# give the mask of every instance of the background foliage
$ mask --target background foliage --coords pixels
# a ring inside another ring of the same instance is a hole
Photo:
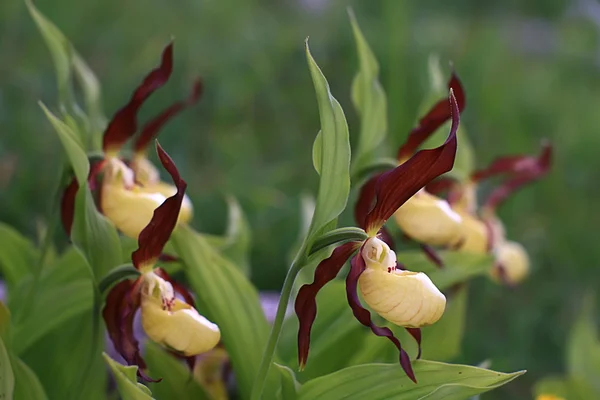
[[[382,84],[389,98],[389,155],[393,154],[411,127],[428,84],[427,58],[432,51],[453,62],[465,84],[469,104],[462,120],[477,151],[477,165],[483,165],[499,153],[535,151],[541,137],[548,137],[556,144],[556,159],[552,175],[512,199],[501,211],[510,237],[526,244],[534,262],[534,272],[522,286],[511,291],[480,278],[470,287],[468,324],[460,363],[476,364],[489,357],[495,370],[529,369],[529,373],[486,398],[520,398],[529,394],[532,383],[545,375],[561,372],[567,331],[584,290],[600,280],[597,264],[600,254],[595,233],[600,217],[594,208],[600,200],[597,182],[600,115],[597,111],[600,76],[598,72],[600,7],[594,0],[568,2],[564,0],[490,3],[465,0],[454,2],[360,2],[305,0],[278,2],[256,1],[182,1],[171,3],[154,0],[68,2],[64,0],[38,0],[35,4],[68,36],[102,81],[105,109],[111,112],[123,103],[146,70],[155,64],[163,45],[174,35],[176,66],[171,83],[142,110],[147,117],[183,94],[192,78],[200,74],[207,86],[201,104],[171,123],[161,135],[161,142],[176,160],[189,185],[189,193],[196,206],[195,226],[201,231],[219,233],[225,228],[227,204],[224,196],[230,194],[238,198],[253,230],[252,277],[261,290],[279,289],[300,227],[300,195],[314,190],[317,178],[312,169],[311,146],[320,122],[303,51],[304,37],[311,35],[312,51],[347,115],[351,134],[360,128],[349,97],[351,84],[357,65],[352,33],[345,7],[352,4],[365,35],[380,63]],[[52,60],[23,2],[8,0],[0,4],[0,219],[37,238],[57,177],[57,160],[63,155],[60,143],[37,105],[37,100],[54,103],[56,90]]]

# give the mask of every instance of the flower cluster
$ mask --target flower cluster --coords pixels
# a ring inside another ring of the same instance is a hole
[[[182,286],[172,280],[165,271],[154,267],[179,218],[185,196],[186,183],[180,176],[172,160],[157,143],[157,152],[161,162],[174,181],[176,193],[167,199],[155,210],[149,224],[140,232],[138,240],[138,249],[132,253],[132,263],[141,274],[136,280],[124,280],[113,287],[107,297],[103,315],[110,337],[116,349],[129,365],[139,365],[138,373],[143,379],[151,380],[144,372],[146,365],[140,354],[138,342],[133,333],[134,316],[140,308],[143,328],[149,338],[178,355],[184,357],[192,357],[213,349],[220,341],[219,327],[195,311],[192,295]]]
[[[406,237],[419,243],[431,260],[441,266],[442,262],[433,247],[440,247],[457,251],[480,254],[493,253],[495,260],[495,267],[492,271],[492,276],[508,284],[518,283],[526,276],[529,268],[529,261],[525,249],[518,243],[507,240],[503,225],[496,215],[496,209],[513,193],[520,188],[544,176],[549,171],[552,155],[552,147],[544,142],[539,156],[523,155],[506,156],[497,159],[486,168],[475,172],[465,181],[446,177],[436,180],[420,190],[404,203],[394,214],[394,219]],[[398,161],[401,165],[441,126],[452,117],[446,101],[439,101],[419,122],[417,127],[411,131],[406,142],[398,150]],[[358,222],[364,219],[364,204],[370,204],[375,196],[374,189],[379,176],[375,176],[364,185],[359,196],[355,215]],[[486,179],[500,176],[504,177],[504,181],[490,193],[479,207],[477,198],[477,189],[480,182]],[[463,86],[456,74],[452,73],[448,86],[456,95],[459,111],[464,110],[466,102]],[[438,197],[442,192],[447,192],[446,198]]]
[[[134,155],[130,158],[122,157],[122,149],[126,142],[138,132],[137,113],[150,95],[165,84],[171,75],[173,63],[173,45],[169,44],[163,51],[160,65],[149,73],[133,93],[128,103],[114,114],[103,135],[103,153],[101,157],[92,159],[87,183],[96,195],[99,209],[125,235],[135,239],[151,219],[154,209],[178,191],[174,186],[160,181],[159,172],[146,157],[146,148],[164,124],[188,106],[194,104],[199,98],[202,88],[200,80],[195,81],[190,95],[186,100],[176,102],[162,111],[159,115],[142,126],[133,144]],[[73,178],[64,193],[61,206],[61,215],[64,228],[70,234],[74,215],[75,197],[79,187],[78,182]],[[184,223],[191,220],[193,211],[189,198],[184,196],[178,222]]]
[[[450,133],[445,142],[438,148],[419,151],[396,168],[379,176],[372,183],[373,201],[361,203],[359,224],[369,238],[361,242],[349,242],[336,247],[330,257],[322,261],[316,268],[313,283],[302,286],[296,298],[295,310],[299,320],[298,347],[299,363],[302,369],[307,361],[310,344],[310,332],[317,313],[316,296],[321,288],[336,277],[347,260],[355,253],[346,280],[347,299],[355,317],[360,323],[370,328],[375,335],[386,337],[398,348],[400,364],[409,378],[416,382],[409,356],[388,327],[379,327],[372,321],[370,312],[361,305],[357,290],[359,286],[364,300],[371,309],[390,322],[407,329],[420,345],[421,333],[419,328],[437,322],[444,312],[446,299],[425,273],[407,271],[402,264],[397,262],[395,252],[380,238],[384,223],[408,200],[432,180],[452,169],[457,149],[456,134],[459,122],[459,104],[451,89],[447,107],[452,119]]]

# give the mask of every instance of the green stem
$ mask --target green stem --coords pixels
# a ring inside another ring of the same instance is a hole
[[[280,334],[296,276],[303,266],[305,261],[306,243],[297,254],[296,258],[289,269],[284,282],[279,302],[275,319],[273,324],[265,351],[256,377],[251,396],[251,400],[259,400],[262,394],[269,369],[271,365]]]
[[[369,237],[364,230],[356,227],[343,227],[345,228],[340,228],[330,231],[316,239],[311,247],[309,255],[313,254],[320,250],[333,244],[350,241],[364,241]]]

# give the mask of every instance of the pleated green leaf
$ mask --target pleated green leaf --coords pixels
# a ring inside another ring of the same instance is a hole
[[[15,379],[14,394],[13,400],[44,400],[48,399],[44,389],[40,381],[34,372],[23,361],[17,357],[11,356],[11,363]]]
[[[413,361],[414,371],[419,384],[413,383],[405,374],[398,364],[369,364],[351,367],[339,371],[313,380],[306,383],[302,386],[298,398],[302,400],[335,400],[339,399],[350,400],[358,399],[381,400],[416,400],[427,399],[462,400],[506,384],[526,372],[522,371],[507,374],[470,366],[449,364],[423,360]]]
[[[123,400],[148,400],[153,398],[150,390],[142,384],[137,382],[137,375],[138,366],[124,366],[116,362],[105,353],[103,353],[104,358],[106,363],[109,367],[114,377],[117,384],[118,390]]]

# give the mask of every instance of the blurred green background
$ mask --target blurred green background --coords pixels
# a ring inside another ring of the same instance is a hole
[[[477,0],[348,2],[331,0],[229,1],[90,0],[85,2],[37,0],[37,7],[68,36],[102,81],[105,110],[108,116],[124,103],[141,77],[158,62],[162,47],[175,36],[175,70],[171,82],[148,102],[141,117],[148,117],[186,93],[194,76],[201,75],[207,87],[201,103],[171,123],[161,135],[161,143],[175,158],[189,184],[189,193],[195,204],[195,224],[201,231],[219,233],[225,228],[227,193],[239,198],[253,229],[253,281],[263,290],[278,290],[285,274],[290,250],[300,229],[300,194],[314,192],[316,179],[311,160],[311,146],[319,126],[316,102],[303,51],[304,38],[309,35],[312,52],[345,110],[352,133],[357,133],[357,117],[350,103],[350,84],[357,67],[354,43],[345,7],[351,5],[382,67],[381,79],[389,99],[389,155],[393,155],[417,117],[416,112],[428,86],[427,57],[434,51],[446,62],[452,60],[467,90],[468,107],[462,119],[475,146],[480,167],[499,154],[535,152],[542,137],[550,138],[555,145],[556,160],[550,177],[516,195],[501,211],[510,238],[524,243],[533,258],[533,274],[519,288],[508,290],[480,277],[471,287],[468,329],[460,362],[475,364],[489,358],[495,370],[529,369],[529,373],[505,388],[485,395],[489,399],[528,398],[532,383],[546,374],[562,372],[565,336],[584,292],[600,284],[600,251],[596,235],[600,222],[599,156],[600,142],[600,4],[594,0],[571,1],[557,0],[482,2]],[[53,61],[23,2],[16,0],[5,0],[0,5],[0,219],[35,238],[47,210],[63,157],[61,145],[36,103],[40,99],[51,105],[57,104]],[[350,211],[343,222],[352,224]]]

